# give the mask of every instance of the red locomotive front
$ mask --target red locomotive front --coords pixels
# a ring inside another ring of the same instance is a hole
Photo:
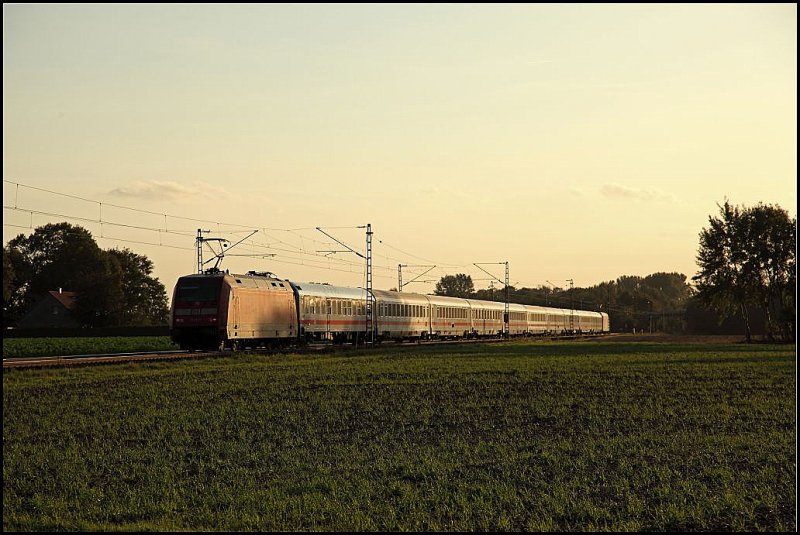
[[[180,345],[182,349],[219,347],[225,328],[225,319],[220,317],[220,301],[227,301],[227,292],[223,292],[223,284],[224,274],[200,274],[181,277],[176,284],[172,300],[170,324],[172,341]],[[222,293],[226,294],[223,299]]]

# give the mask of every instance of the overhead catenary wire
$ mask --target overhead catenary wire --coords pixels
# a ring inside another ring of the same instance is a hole
[[[195,235],[196,229],[182,229],[176,224],[170,224],[170,220],[214,225],[217,233],[225,235],[243,234],[257,229],[261,231],[256,238],[245,242],[241,245],[249,247],[248,251],[254,254],[264,251],[277,256],[270,257],[270,261],[289,263],[296,265],[348,273],[363,273],[363,263],[344,258],[328,257],[318,254],[315,248],[332,246],[332,242],[319,240],[313,236],[316,226],[283,228],[218,221],[180,215],[117,204],[4,179],[4,183],[14,186],[14,205],[4,204],[4,210],[31,215],[28,226],[4,220],[3,227],[27,229],[34,229],[34,216],[60,219],[98,225],[100,230],[99,239],[167,248],[178,250],[193,250],[192,247],[163,242],[166,236],[184,238]],[[387,274],[375,276],[382,279],[395,280],[396,267],[397,263],[409,263],[409,258],[437,265],[435,271],[442,276],[449,275],[455,270],[462,270],[470,274],[476,274],[469,263],[442,262],[411,253],[386,241],[382,237],[375,240],[379,245],[402,255],[402,257],[373,250],[374,257],[393,263],[393,265],[373,264],[373,269]],[[20,202],[20,189],[27,189],[97,205],[97,217],[62,213],[56,211],[24,207]],[[117,220],[110,216],[108,208],[118,209],[159,217],[159,226],[127,223]],[[103,230],[110,227],[127,230],[158,233],[158,240],[149,241],[109,235]],[[359,228],[353,225],[326,226],[326,229],[337,230]],[[483,280],[477,276],[473,280]]]
[[[110,239],[102,233],[103,224],[124,228],[186,236],[195,234],[193,229],[178,230],[169,228],[169,219],[173,219],[201,223],[211,223],[217,227],[216,232],[223,234],[249,232],[243,229],[257,228],[263,231],[264,235],[285,246],[284,252],[291,251],[311,257],[319,257],[319,255],[305,248],[306,240],[319,245],[329,245],[331,242],[324,242],[302,234],[301,231],[317,229],[313,227],[279,228],[257,225],[246,225],[178,215],[110,203],[14,181],[4,179],[5,183],[15,185],[15,206],[3,206],[14,211],[30,213],[32,221],[34,215],[55,217],[87,223],[97,223],[100,227],[101,237]],[[99,207],[98,218],[65,214],[49,211],[24,208],[20,208],[18,191],[20,187],[95,204]],[[163,227],[150,227],[142,225],[134,225],[111,220],[107,217],[103,219],[101,211],[103,205],[135,212],[163,217]],[[300,239],[299,246],[271,234],[277,232],[289,233]],[[422,258],[390,245],[384,244],[390,248],[414,258]],[[377,254],[382,258],[401,262],[406,260],[382,254]],[[393,267],[375,264],[374,268],[393,272]],[[325,226],[330,229],[351,229],[357,227],[351,226]],[[159,245],[152,242],[146,242],[139,240],[126,240],[133,243],[137,241],[144,244]],[[455,264],[439,263],[443,266],[460,267]],[[13,225],[17,228],[25,228],[21,225]],[[352,261],[339,260],[344,264]],[[4,222],[4,226],[13,226]],[[33,228],[33,221],[28,228]],[[126,241],[120,237],[119,241]]]

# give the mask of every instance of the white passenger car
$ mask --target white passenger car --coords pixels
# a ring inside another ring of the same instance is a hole
[[[300,332],[301,336],[308,340],[333,340],[338,342],[355,340],[357,333],[362,339],[367,327],[366,308],[366,290],[359,288],[351,288],[312,283],[296,283],[298,301]]]
[[[430,304],[428,296],[403,292],[375,290],[374,294],[377,301],[376,311],[377,315],[377,332],[379,337],[387,339],[420,338],[427,338],[430,333]]]

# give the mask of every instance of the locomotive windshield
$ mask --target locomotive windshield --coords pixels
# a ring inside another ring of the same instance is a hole
[[[212,278],[191,278],[181,279],[177,285],[175,301],[218,301],[222,278],[218,277]]]

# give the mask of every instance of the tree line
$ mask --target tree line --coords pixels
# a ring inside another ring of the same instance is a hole
[[[776,205],[731,206],[727,200],[720,207],[720,216],[709,216],[709,226],[701,231],[697,259],[699,271],[690,283],[685,275],[678,273],[655,273],[644,277],[625,276],[587,288],[566,289],[541,285],[534,288],[508,288],[508,302],[532,305],[608,312],[613,331],[659,331],[677,333],[718,332],[720,324],[740,324],[747,341],[751,340],[754,321],[768,340],[795,341],[796,304],[796,218],[790,218],[788,212]],[[506,301],[506,288],[475,290],[471,276],[461,273],[441,277],[434,294],[495,301]]]
[[[76,292],[74,316],[84,327],[97,327],[153,325],[167,325],[169,313],[165,286],[152,275],[154,264],[146,256],[137,254],[126,248],[102,250],[87,229],[67,223],[56,223],[38,227],[28,236],[21,234],[12,239],[3,249],[3,327],[13,326],[30,308],[35,302],[49,291],[61,289]]]

